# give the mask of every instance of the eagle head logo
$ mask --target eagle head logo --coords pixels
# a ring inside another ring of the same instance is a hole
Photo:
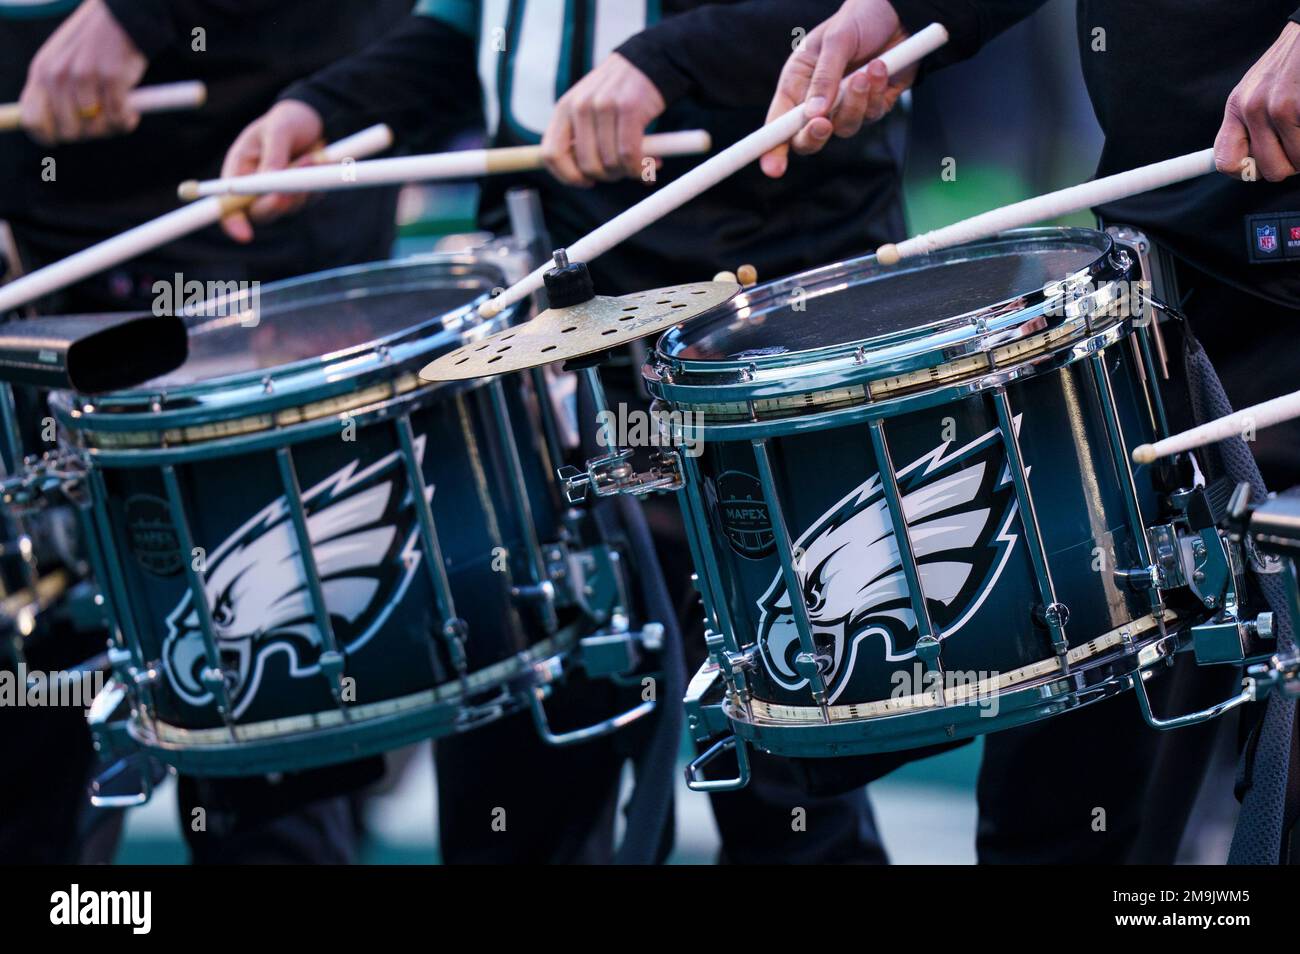
[[[838,501],[795,541],[796,570],[832,703],[847,685],[862,646],[876,640],[885,661],[900,661],[914,657],[917,626],[879,474],[875,474]],[[1016,500],[998,429],[952,451],[949,441],[898,471],[896,476],[930,616],[944,639],[951,637],[975,613],[1000,576],[1016,539],[1010,528],[1016,513]],[[793,666],[800,647],[789,595],[779,571],[759,602],[759,645],[764,666],[774,681],[794,691],[808,684]]]
[[[306,522],[326,608],[340,650],[353,653],[369,641],[404,594],[421,560],[413,503],[399,452],[392,452],[364,470],[356,459],[302,494]],[[267,659],[283,653],[293,679],[317,675],[323,641],[317,625],[296,536],[285,498],[281,495],[229,536],[205,561],[205,592],[235,718],[243,714],[257,696]],[[162,647],[163,667],[170,685],[186,702],[197,706],[211,704],[212,696],[199,677],[207,662],[198,616],[188,591],[167,618],[168,632]],[[414,441],[417,459],[422,460],[426,440],[421,436]]]

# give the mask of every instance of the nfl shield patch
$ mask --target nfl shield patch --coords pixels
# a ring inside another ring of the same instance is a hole
[[[1267,254],[1275,253],[1278,248],[1278,229],[1276,225],[1270,224],[1260,224],[1255,227],[1255,242],[1260,253]]]

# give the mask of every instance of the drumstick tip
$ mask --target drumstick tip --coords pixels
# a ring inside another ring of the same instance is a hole
[[[893,265],[898,264],[901,259],[897,245],[893,243],[888,243],[879,247],[877,251],[877,262],[884,265]]]
[[[1144,444],[1134,448],[1131,456],[1135,463],[1142,464],[1149,464],[1157,460],[1158,456],[1153,445],[1149,444]]]
[[[498,304],[498,299],[492,298],[485,302],[479,307],[478,312],[481,318],[488,320],[496,317],[503,310],[502,306]]]
[[[177,189],[178,196],[182,201],[189,202],[199,198],[199,181],[191,179],[181,183]]]

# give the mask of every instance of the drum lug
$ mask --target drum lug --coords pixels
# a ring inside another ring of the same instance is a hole
[[[680,490],[684,484],[680,458],[675,450],[661,448],[652,456],[648,471],[637,472],[632,462],[633,450],[621,448],[606,456],[588,460],[585,470],[569,465],[556,469],[566,499],[571,503],[580,503],[590,491],[600,498],[622,494],[640,495],[655,492]]]
[[[1177,528],[1170,523],[1149,527],[1146,532],[1153,563],[1155,585],[1161,589],[1173,589],[1187,586],[1187,580],[1181,557],[1181,547]]]

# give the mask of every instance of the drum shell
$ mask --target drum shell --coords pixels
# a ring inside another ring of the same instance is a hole
[[[379,579],[374,594],[356,619],[331,618],[358,706],[394,699],[454,681],[456,675],[419,538],[417,518],[394,420],[408,412],[458,616],[467,623],[466,660],[470,673],[513,656],[545,637],[541,624],[511,598],[511,586],[528,579],[529,569],[488,387],[452,395],[420,393],[356,423],[350,441],[343,428],[295,442],[291,428],[285,435],[310,521],[322,487],[335,486],[345,508],[360,493],[388,484],[382,516],[356,526],[359,548],[384,546],[379,568],[366,561],[350,577]],[[186,662],[195,673],[202,664],[202,637],[187,609],[190,604],[176,527],[160,466],[132,466],[118,453],[112,465],[100,467],[110,560],[120,568],[127,598],[125,636],[138,641],[140,657],[160,667],[152,694],[156,718],[180,728],[210,728],[224,724],[210,696],[177,676]],[[246,572],[259,573],[250,549],[231,542],[272,507],[283,576],[302,588],[305,579],[283,502],[284,494],[276,448],[235,449],[229,455],[191,459],[177,448],[174,465],[185,517],[211,587],[232,576],[220,563],[249,555]],[[232,702],[238,723],[259,722],[334,709],[329,682],[318,670],[319,641],[269,634],[247,645],[248,661]],[[552,467],[519,380],[502,384],[538,535],[545,541],[558,533],[549,477]],[[330,587],[330,541],[312,535],[323,586]],[[220,637],[240,631],[237,604],[233,623],[217,620],[219,645],[229,648],[241,643]],[[303,627],[310,608],[283,625]],[[266,619],[268,597],[261,597],[259,618]],[[271,596],[288,599],[289,582]],[[183,637],[190,645],[180,653],[174,644]]]
[[[1075,648],[1151,613],[1150,598],[1119,583],[1113,573],[1140,565],[1125,500],[1124,479],[1110,449],[1104,406],[1090,358],[1008,384],[1005,391],[1015,420],[1058,602],[1068,607],[1067,639]],[[946,671],[979,680],[1053,658],[1054,650],[1040,611],[1042,606],[992,395],[978,393],[885,418],[883,428],[903,495],[930,472],[941,476],[982,461],[989,474],[966,512],[990,505],[979,558],[949,604],[931,597],[926,604],[943,640],[942,664]],[[793,677],[794,622],[772,597],[784,593],[770,506],[764,506],[756,451],[750,440],[728,440],[723,426],[710,428],[699,459],[700,497],[709,528],[699,542],[717,562],[722,590],[742,650],[759,642],[764,627],[785,626],[785,667],[763,650],[745,677],[755,699],[794,706],[813,705],[807,681]],[[840,506],[880,470],[866,420],[841,425],[828,415],[821,427],[810,417],[774,423],[764,440],[786,526],[804,571],[811,572],[826,560],[826,573],[867,573],[869,547],[847,530],[837,538],[833,529],[861,508]],[[833,660],[827,702],[843,705],[883,700],[922,691],[912,635],[884,634],[878,620],[851,655],[854,636],[863,634],[863,619],[843,621],[844,609],[863,613],[863,607],[828,598],[806,590],[819,652]],[[1151,438],[1155,427],[1140,368],[1127,339],[1120,339],[1101,354],[1112,384],[1119,421],[1128,448]],[[1135,475],[1140,506],[1148,524],[1157,508],[1149,476],[1139,468]]]

